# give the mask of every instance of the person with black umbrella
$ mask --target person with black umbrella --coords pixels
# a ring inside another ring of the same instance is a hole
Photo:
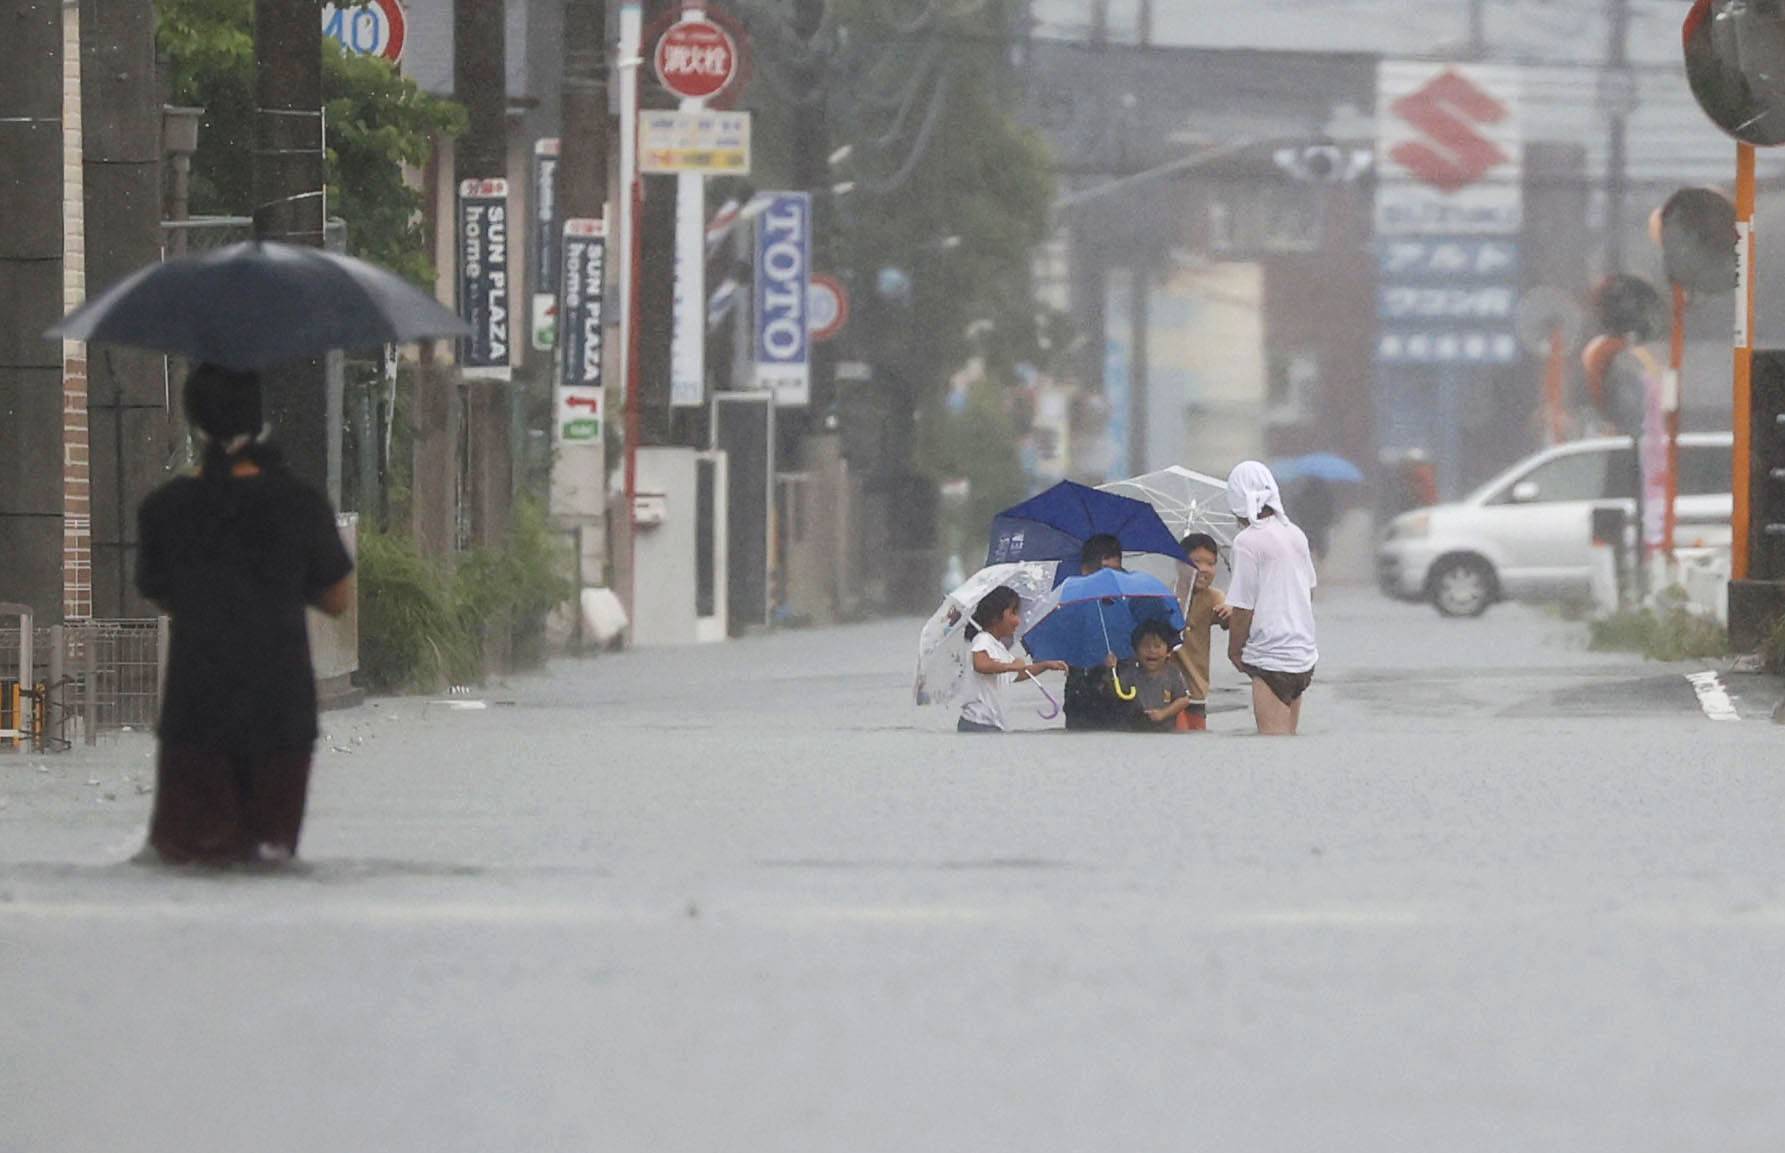
[[[306,605],[338,617],[352,604],[351,564],[328,500],[287,471],[266,435],[259,375],[202,364],[193,369],[184,386],[184,411],[205,447],[199,473],[173,480],[152,493],[140,507],[137,588],[172,617],[172,635],[158,735],[157,788],[147,847],[138,859],[152,862],[215,865],[289,861],[297,853],[304,815],[313,747],[318,735],[317,698],[306,627]]]

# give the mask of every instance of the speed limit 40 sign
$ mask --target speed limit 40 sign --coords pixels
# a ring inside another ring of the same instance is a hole
[[[343,0],[337,3],[330,0],[321,6],[323,36],[337,41],[347,52],[357,55],[379,57],[394,63],[401,63],[407,36],[407,20],[405,11],[399,0],[373,0],[359,5]]]

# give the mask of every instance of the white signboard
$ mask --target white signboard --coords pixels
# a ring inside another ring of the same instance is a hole
[[[641,170],[646,174],[747,175],[751,169],[751,118],[748,112],[700,111],[645,111],[639,116]]]
[[[1376,231],[1378,236],[1511,234],[1522,230],[1523,138],[1521,124],[1521,73],[1514,68],[1384,60],[1379,67]]]

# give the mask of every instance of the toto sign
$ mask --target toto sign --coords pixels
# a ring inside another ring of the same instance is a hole
[[[764,193],[767,204],[756,220],[755,299],[756,327],[755,336],[756,388],[773,391],[777,406],[804,406],[810,401],[810,339],[808,313],[811,283],[811,202],[808,193]]]
[[[704,100],[717,96],[733,83],[739,71],[739,52],[737,43],[729,32],[718,24],[703,18],[686,21],[669,26],[658,41],[655,54],[655,70],[660,83],[668,90],[683,99]]]

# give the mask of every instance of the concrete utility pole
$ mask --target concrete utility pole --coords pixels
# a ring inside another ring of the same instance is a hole
[[[254,140],[254,231],[257,238],[321,248],[325,229],[325,167],[321,80],[321,24],[316,0],[256,0],[254,11],[256,109]],[[327,492],[330,436],[324,361],[319,357],[268,371],[264,376],[269,420],[293,470],[320,491]]]
[[[454,0],[455,98],[467,109],[468,127],[455,152],[457,182],[506,178],[508,170],[506,44],[505,7],[501,0]],[[513,497],[513,466],[510,437],[512,389],[507,382],[491,380],[466,381],[467,498],[472,542],[498,548],[506,538]],[[511,243],[522,235],[511,232]]]
[[[830,270],[836,217],[835,199],[830,190],[833,183],[830,167],[831,135],[828,114],[828,60],[815,41],[826,17],[826,0],[794,0],[792,31],[807,46],[808,60],[797,72],[796,87],[805,103],[797,111],[792,161],[794,187],[811,193],[813,218],[811,223],[814,272]],[[788,421],[778,414],[778,433],[784,437],[781,454],[790,463],[797,461],[801,440],[808,431],[822,426],[823,416],[831,410],[835,397],[835,344],[815,342],[810,349],[810,400],[805,412]]]
[[[1152,0],[1139,0],[1139,6],[1137,16],[1137,43],[1142,47],[1151,47],[1153,40],[1153,31],[1154,25]]]
[[[504,0],[454,0],[454,96],[467,111],[468,127],[455,152],[455,182],[506,179],[508,170],[506,16]],[[464,381],[465,465],[468,475],[465,487],[471,543],[497,550],[505,546],[514,496],[511,427],[512,385],[508,380],[477,378]],[[505,669],[508,657],[507,622],[488,622],[485,652],[493,672]],[[511,244],[525,234],[510,231]]]
[[[1466,44],[1467,57],[1472,60],[1484,60],[1488,53],[1488,44],[1486,26],[1486,0],[1468,0],[1468,30]]]
[[[1606,179],[1606,274],[1619,274],[1625,269],[1625,203],[1627,196],[1627,119],[1634,103],[1635,79],[1628,67],[1629,0],[1609,0],[1608,18],[1609,38],[1606,70],[1602,89],[1607,95],[1610,128]]]
[[[608,218],[608,266],[612,267],[615,251],[615,222],[608,210],[609,174],[607,8],[605,0],[563,0],[564,69],[557,198],[560,220]],[[556,444],[553,467],[553,512],[574,534],[579,562],[579,588],[603,584],[607,552],[605,536],[606,459],[604,426],[601,437],[585,445]],[[606,296],[605,284],[587,287]],[[561,312],[559,344],[571,338],[562,330]]]
[[[16,0],[0,19],[0,194],[6,206],[6,223],[0,230],[0,365],[0,600],[29,604],[40,621],[54,624],[62,619],[63,477],[62,458],[62,346],[41,336],[60,317],[63,288],[62,189],[62,13],[60,0]]]
[[[672,347],[675,280],[675,233],[677,221],[677,179],[672,176],[643,176],[644,206],[637,216],[640,239],[636,329],[638,334],[636,396],[640,446],[661,445],[670,441]],[[640,72],[641,108],[676,108],[676,101],[657,84],[650,62],[656,38],[680,7],[678,0],[647,0],[644,9],[645,40],[640,51],[646,62]]]
[[[160,257],[161,188],[160,179],[161,108],[156,74],[153,8],[133,0],[80,0],[85,272],[88,294],[96,295]],[[132,578],[137,506],[166,477],[174,428],[163,359],[159,354],[102,345],[89,352],[89,442],[91,447],[94,613],[117,618],[152,616],[154,611],[136,595]]]

